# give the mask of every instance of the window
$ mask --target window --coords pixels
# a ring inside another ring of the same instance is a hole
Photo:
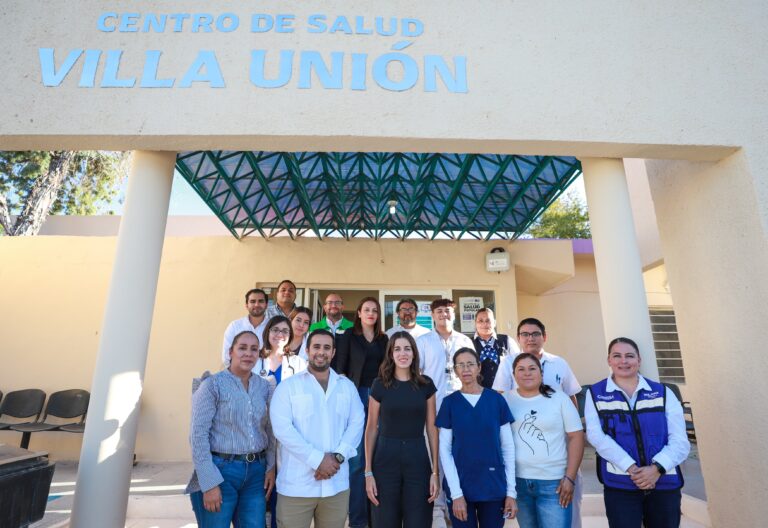
[[[685,378],[674,312],[671,307],[652,307],[649,309],[660,381],[675,384],[685,383]]]

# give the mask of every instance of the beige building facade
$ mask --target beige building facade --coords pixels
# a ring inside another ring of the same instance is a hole
[[[606,190],[624,178],[621,159],[636,158],[647,173],[663,259],[677,315],[690,396],[697,406],[697,429],[711,517],[715,526],[761,526],[768,514],[765,504],[742,491],[765,482],[768,465],[760,456],[768,428],[766,412],[768,361],[758,350],[768,338],[764,309],[768,298],[768,150],[768,97],[764,88],[768,74],[765,6],[753,1],[696,4],[660,2],[484,2],[470,7],[459,1],[410,3],[338,2],[328,6],[276,3],[235,6],[228,2],[76,2],[10,0],[0,8],[7,31],[0,32],[0,86],[6,111],[0,123],[0,149],[136,149],[125,214],[116,241],[62,241],[53,255],[28,241],[1,240],[3,313],[40,314],[35,335],[20,337],[4,316],[2,341],[27,345],[13,358],[25,377],[54,373],[53,366],[36,364],[35,340],[47,326],[56,292],[20,295],[13,265],[29,274],[46,268],[57,287],[82,300],[82,326],[59,329],[93,348],[71,353],[95,356],[91,418],[83,442],[78,493],[94,497],[103,491],[102,509],[119,519],[128,482],[104,492],[104,475],[127,476],[139,412],[151,398],[156,368],[166,377],[180,367],[171,359],[177,335],[211,317],[202,307],[185,322],[175,297],[203,306],[211,299],[164,289],[185,276],[184,286],[200,283],[198,271],[210,267],[173,259],[218,251],[231,256],[233,264],[212,264],[222,278],[247,270],[241,282],[203,293],[223,303],[216,326],[237,313],[235,299],[255,279],[245,255],[257,246],[266,261],[290,261],[290,244],[276,241],[201,241],[163,239],[175,152],[194,150],[235,150],[449,152],[576,156],[582,161],[594,220],[595,265],[605,337],[638,320],[615,318],[621,298],[641,314],[649,303],[639,276],[645,263],[636,247],[647,242],[632,231],[627,189]],[[509,285],[495,284],[504,322],[543,298],[500,295]],[[88,517],[76,494],[73,525],[104,523],[104,517]],[[153,311],[179,321],[150,334]],[[163,428],[162,413],[155,424],[141,423],[141,436]],[[455,256],[437,244],[425,250],[446,259]],[[82,287],[80,272],[102,285]],[[209,366],[202,353],[190,373]],[[443,271],[434,281],[452,285]],[[146,363],[146,399],[140,399]],[[376,16],[388,23],[377,31]],[[622,198],[618,210],[610,197]]]

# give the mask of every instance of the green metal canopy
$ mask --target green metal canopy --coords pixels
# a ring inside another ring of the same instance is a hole
[[[256,233],[264,237],[288,235],[292,238],[303,236],[356,238],[437,238],[514,239],[521,235],[543,210],[560,195],[581,172],[580,162],[572,157],[471,154],[366,153],[230,151],[193,151],[177,155],[177,169],[234,235],[240,238]]]

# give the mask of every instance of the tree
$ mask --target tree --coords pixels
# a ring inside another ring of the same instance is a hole
[[[11,236],[37,235],[47,214],[92,215],[113,200],[124,177],[127,153],[94,151],[0,151],[0,230]],[[17,215],[14,221],[11,215]]]
[[[573,191],[561,196],[528,228],[527,234],[535,238],[550,238],[573,239],[591,238],[591,233],[587,208],[581,199]]]

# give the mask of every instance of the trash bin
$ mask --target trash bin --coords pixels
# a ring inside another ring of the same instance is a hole
[[[55,465],[49,461],[47,453],[43,452],[35,452],[8,445],[0,444],[0,525],[4,528],[13,528],[24,527],[43,518]]]

